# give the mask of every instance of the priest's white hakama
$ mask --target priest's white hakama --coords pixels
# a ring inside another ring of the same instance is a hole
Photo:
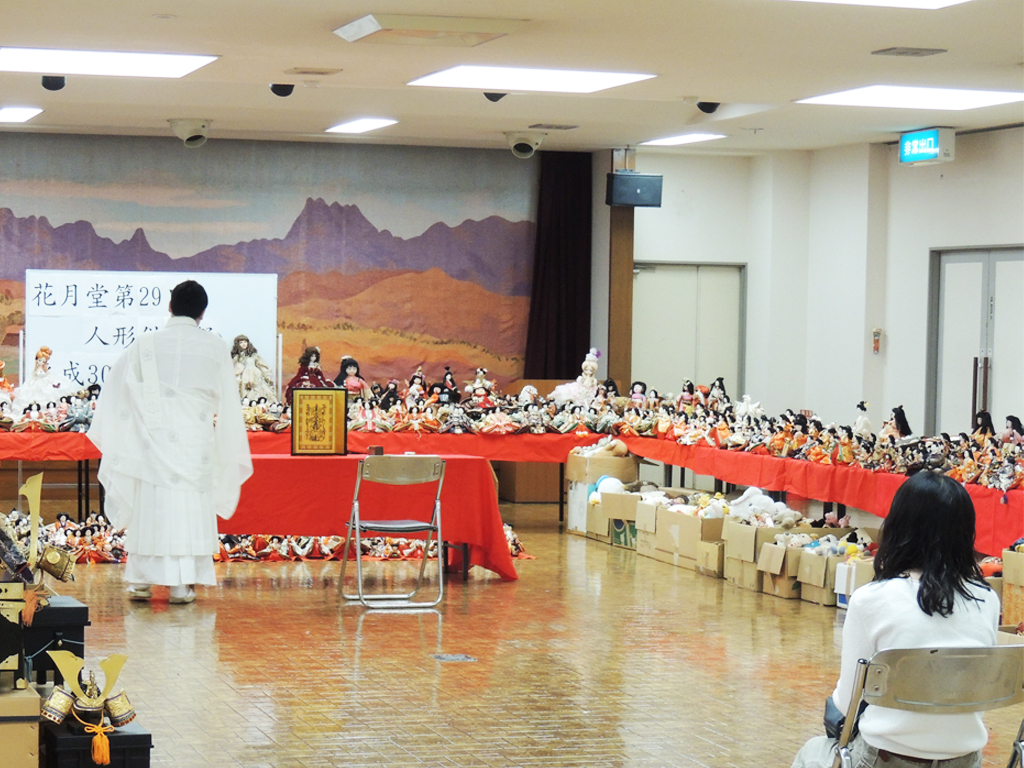
[[[163,330],[142,335],[114,364],[107,375],[88,436],[103,453],[98,476],[106,491],[106,512],[114,526],[126,528],[128,557],[125,578],[129,583],[174,586],[193,584],[216,585],[212,556],[217,552],[217,516],[231,518],[238,503],[241,486],[253,471],[229,345],[188,317],[172,316]]]

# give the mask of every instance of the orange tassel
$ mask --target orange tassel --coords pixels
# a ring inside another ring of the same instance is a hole
[[[25,627],[31,627],[38,604],[38,593],[33,590],[28,589],[24,591],[23,599],[25,604],[22,610],[22,621]]]
[[[113,727],[108,726],[99,728],[92,740],[92,760],[97,765],[109,765],[111,761],[110,756],[109,740],[105,732],[106,730],[113,731]]]

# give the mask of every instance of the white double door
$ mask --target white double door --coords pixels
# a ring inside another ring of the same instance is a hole
[[[1024,416],[1024,252],[1020,249],[941,253],[936,400],[937,432],[972,432],[972,415],[979,410],[989,410],[997,430],[1002,430],[1006,415]]]
[[[637,263],[634,270],[632,345],[632,376],[662,393],[679,393],[683,379],[689,379],[696,385],[710,385],[717,377],[723,377],[727,391],[734,400],[742,395],[743,285],[742,267],[734,266]]]

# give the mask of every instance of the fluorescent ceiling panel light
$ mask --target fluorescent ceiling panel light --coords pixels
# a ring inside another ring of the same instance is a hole
[[[874,85],[800,100],[796,103],[847,106],[960,111],[1024,101],[1024,92],[1006,92],[881,85]]]
[[[726,138],[726,136],[721,134],[691,133],[677,136],[642,142],[640,146],[675,146]]]
[[[2,47],[0,51],[0,71],[48,74],[168,78],[180,78],[216,60],[217,56],[148,53],[16,48]]]
[[[929,10],[935,10],[968,2],[970,0],[792,0],[803,2],[814,2],[862,6],[869,6]]]
[[[525,91],[571,93],[591,93],[656,77],[646,74],[518,68],[461,65],[408,82],[409,86],[423,86],[464,88],[487,91],[506,92]]]
[[[355,134],[363,133],[396,124],[399,121],[391,119],[367,118],[361,118],[331,127],[325,132],[332,133]]]
[[[5,107],[0,109],[0,123],[24,123],[41,113],[43,110],[39,108],[25,107]]]
[[[525,24],[525,20],[405,15],[397,14],[370,14],[334,30],[335,34],[349,42],[366,42],[392,44],[463,47],[472,47],[505,36]]]

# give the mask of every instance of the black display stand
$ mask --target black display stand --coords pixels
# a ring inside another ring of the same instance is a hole
[[[45,768],[96,768],[91,756],[92,735],[73,731],[66,723],[60,725],[43,720],[42,728],[40,767]],[[111,768],[149,768],[152,745],[151,734],[133,721],[109,734]]]
[[[31,681],[41,684],[47,683],[47,673],[53,671],[53,684],[59,684],[64,680],[46,650],[67,650],[84,659],[84,628],[90,625],[88,607],[75,598],[63,596],[49,597],[49,605],[36,611],[32,625],[23,627],[22,632],[24,653],[27,665],[31,664]]]

